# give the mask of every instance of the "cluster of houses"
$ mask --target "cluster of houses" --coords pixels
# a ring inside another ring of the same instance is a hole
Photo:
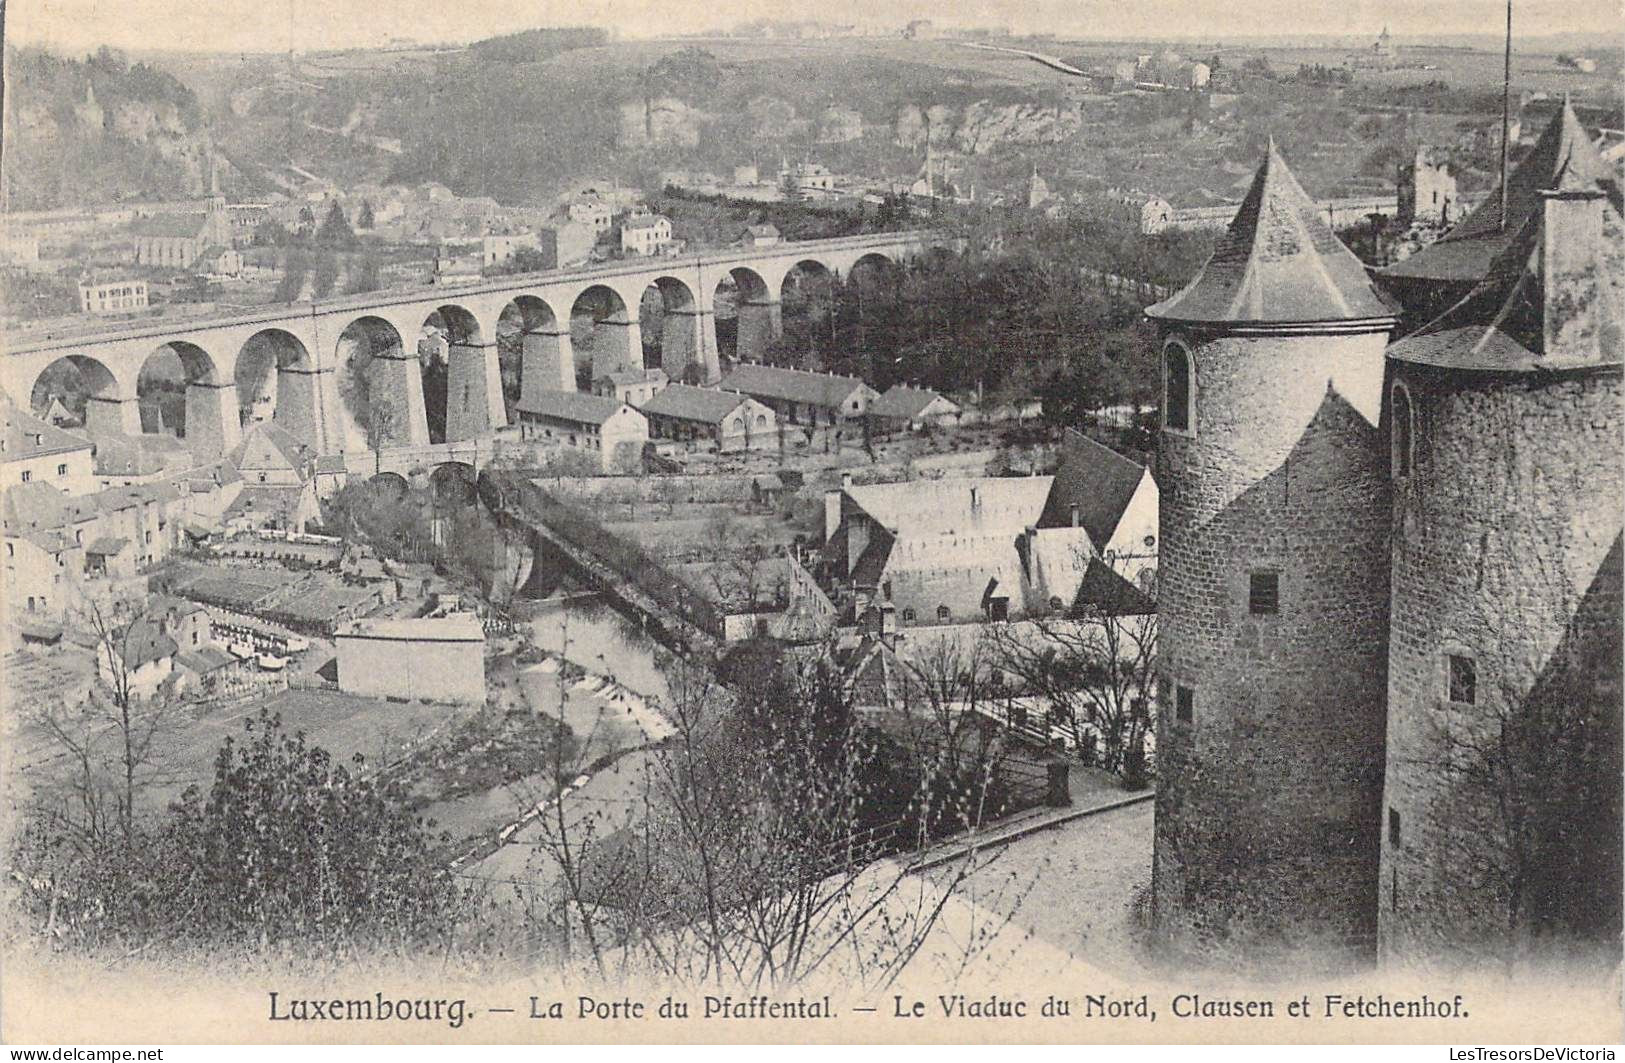
[[[858,485],[845,475],[840,486],[825,491],[823,542],[778,556],[739,556],[673,565],[673,572],[718,610],[726,642],[766,635],[819,654],[831,650],[856,706],[866,712],[903,710],[932,685],[931,669],[950,657],[960,669],[976,663],[991,624],[1035,646],[1054,635],[1055,625],[1084,625],[1086,615],[1111,617],[1126,623],[1154,612],[1159,498],[1149,470],[1075,431],[1065,434],[1060,465],[1053,476],[951,478]]]
[[[668,381],[662,370],[628,368],[599,374],[591,394],[559,390],[530,393],[516,405],[521,439],[584,451],[601,459],[604,471],[623,471],[638,467],[646,444],[672,455],[700,451],[735,453],[780,449],[792,433],[869,432],[870,439],[959,424],[965,415],[959,405],[934,391],[899,384],[880,394],[859,378],[741,362],[712,386],[701,387]]]
[[[227,457],[200,464],[177,438],[159,435],[90,434],[71,426],[57,403],[40,418],[0,397],[4,431],[0,441],[0,524],[5,546],[5,603],[11,617],[49,629],[92,603],[109,603],[145,593],[144,573],[182,547],[227,533],[265,529],[299,532],[316,519],[315,454],[275,424],[255,424]]]

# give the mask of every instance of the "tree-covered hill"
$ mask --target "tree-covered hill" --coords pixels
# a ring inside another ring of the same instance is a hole
[[[10,49],[6,53],[8,136],[5,153],[10,209],[42,209],[82,203],[135,199],[184,197],[201,193],[208,181],[209,140],[202,109],[192,91],[170,73],[148,63],[130,63],[121,53],[104,48],[95,54],[74,60],[36,49]]]

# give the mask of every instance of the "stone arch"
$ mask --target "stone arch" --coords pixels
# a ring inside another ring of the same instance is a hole
[[[716,359],[716,342],[710,313],[695,290],[687,283],[669,274],[655,278],[644,291],[639,309],[639,318],[644,327],[644,336],[650,335],[651,326],[657,330],[659,357],[662,368],[671,380],[698,383],[714,381],[719,375]]]
[[[476,315],[464,306],[452,302],[438,307],[428,315],[425,324],[437,319],[448,343],[465,345],[472,344],[479,344],[483,342],[483,331]]]
[[[890,272],[901,270],[901,263],[898,256],[885,252],[876,250],[867,252],[857,257],[848,271],[848,279],[860,269],[873,268]]]
[[[797,261],[785,271],[779,290],[784,326],[783,335],[804,353],[809,368],[821,368],[821,356],[833,353],[835,346],[835,309],[840,281],[838,272],[824,261],[814,258],[805,258]]]
[[[758,271],[746,266],[737,266],[730,270],[718,282],[712,293],[715,332],[719,354],[736,361],[762,361],[770,345],[782,335],[783,327],[779,288],[782,283],[771,283]]]
[[[425,412],[431,443],[464,441],[478,438],[508,424],[502,393],[499,352],[493,338],[481,326],[477,315],[462,305],[450,303],[438,307],[424,320],[424,342],[419,341],[419,361],[423,377]]]
[[[339,404],[348,422],[345,427],[346,442],[371,448],[426,445],[429,441],[416,349],[408,350],[400,328],[384,318],[366,314],[347,323],[336,343]]]
[[[520,294],[509,300],[499,312],[495,331],[504,402],[511,423],[519,406],[529,400],[533,402],[539,392],[549,390],[577,390],[577,379],[569,321],[560,317],[545,299],[531,294]]]
[[[847,270],[844,283],[837,286],[841,299],[837,306],[836,334],[839,338],[837,356],[826,368],[860,376],[878,389],[894,383],[893,372],[897,362],[896,335],[885,324],[897,321],[897,311],[902,301],[905,273],[903,263],[894,255],[879,251],[871,251],[857,256]]]
[[[393,471],[388,471],[375,474],[367,479],[366,483],[369,489],[375,492],[389,491],[396,500],[406,497],[410,490],[410,485],[405,476]]]
[[[233,373],[241,424],[269,419],[289,431],[296,439],[322,449],[324,438],[321,428],[320,375],[311,353],[297,336],[281,328],[265,328],[254,333],[239,348]]]
[[[823,260],[809,257],[798,260],[786,270],[780,282],[780,293],[781,302],[787,293],[806,284],[810,280],[822,280],[827,278],[830,283],[838,281],[838,271]]]
[[[92,356],[68,353],[46,365],[36,374],[23,398],[32,410],[45,410],[53,399],[59,399],[72,417],[91,432],[134,434],[140,432],[139,415],[133,390],[120,382],[106,363]]]
[[[464,306],[448,303],[431,310],[424,318],[414,342],[420,376],[428,438],[431,444],[447,442],[451,437],[452,395],[462,397],[469,384],[457,370],[468,360],[468,350],[473,347],[476,359],[481,353],[482,331],[476,316]]]
[[[573,346],[590,351],[592,378],[614,370],[643,366],[641,328],[636,308],[621,291],[608,284],[591,284],[579,291],[571,302],[571,334]]]
[[[428,484],[436,506],[440,508],[458,509],[471,504],[477,499],[477,473],[471,464],[459,461],[448,461],[435,466],[429,473]]]
[[[1163,384],[1162,423],[1164,430],[1194,435],[1197,423],[1197,394],[1196,371],[1193,354],[1188,344],[1180,337],[1169,337],[1163,347]]]
[[[173,427],[194,454],[203,459],[218,457],[233,448],[240,438],[240,420],[237,407],[235,381],[222,373],[214,357],[202,347],[189,341],[175,340],[158,345],[142,362],[137,377],[137,400],[146,406],[143,428],[162,433],[166,426]]]

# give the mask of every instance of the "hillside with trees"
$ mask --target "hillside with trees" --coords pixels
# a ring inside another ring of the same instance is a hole
[[[82,59],[65,58],[36,48],[7,50],[7,131],[6,156],[9,208],[18,210],[45,209],[81,203],[197,196],[208,187],[210,140],[203,110],[193,92],[167,71],[143,62],[132,63],[121,53],[105,47]]]

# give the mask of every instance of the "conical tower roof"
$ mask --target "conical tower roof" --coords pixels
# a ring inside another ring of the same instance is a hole
[[[1608,191],[1617,208],[1620,204],[1618,178],[1597,152],[1567,100],[1532,149],[1506,179],[1506,226],[1501,226],[1502,209],[1499,185],[1479,207],[1433,244],[1379,273],[1381,277],[1404,281],[1475,282],[1486,277],[1494,260],[1509,246],[1531,216],[1540,213],[1540,191],[1555,188],[1565,181],[1588,183]]]
[[[1391,322],[1394,314],[1371,283],[1360,260],[1341,243],[1284,162],[1272,139],[1245,199],[1206,265],[1182,291],[1144,311],[1150,317],[1164,321],[1258,326]]]
[[[1514,372],[1569,369],[1620,364],[1625,355],[1622,315],[1625,311],[1625,231],[1619,211],[1610,203],[1602,206],[1602,224],[1585,277],[1578,286],[1548,276],[1546,210],[1530,212],[1490,266],[1483,280],[1438,318],[1388,348],[1390,359],[1449,368]],[[1577,169],[1559,175],[1558,186],[1548,192],[1555,197],[1596,197],[1604,194]],[[1567,322],[1589,317],[1589,328],[1562,330],[1563,322],[1548,322],[1547,314],[1558,314]],[[1550,345],[1554,324],[1565,338]],[[1565,232],[1563,239],[1574,240],[1578,235]]]

